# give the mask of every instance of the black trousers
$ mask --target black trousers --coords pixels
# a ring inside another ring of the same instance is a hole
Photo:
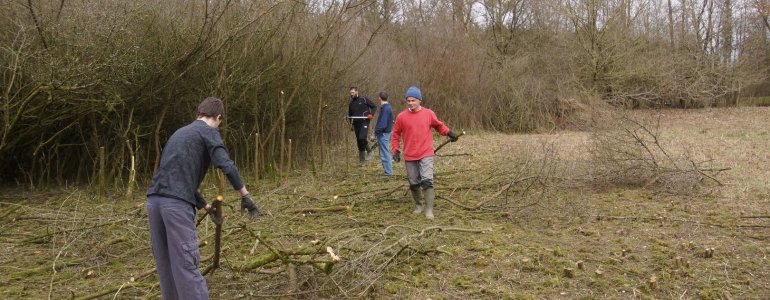
[[[359,151],[368,151],[366,152],[372,151],[368,144],[367,137],[369,129],[370,120],[364,120],[359,122],[354,122],[353,126],[357,141],[357,146]]]

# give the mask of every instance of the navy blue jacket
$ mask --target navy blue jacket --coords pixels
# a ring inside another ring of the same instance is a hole
[[[375,135],[380,135],[383,133],[388,133],[392,132],[394,121],[393,113],[390,104],[386,102],[386,103],[382,104],[380,108],[379,116],[375,128]]]
[[[163,150],[159,166],[147,191],[147,195],[158,195],[187,201],[199,209],[204,208],[207,203],[198,190],[205,176],[208,169],[212,164],[217,168],[221,169],[232,185],[235,190],[239,190],[245,186],[237,169],[230,158],[217,129],[210,126],[201,120],[197,120],[179,129],[170,137]]]

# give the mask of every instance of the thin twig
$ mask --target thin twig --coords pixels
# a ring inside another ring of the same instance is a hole
[[[513,185],[527,180],[534,179],[538,178],[538,176],[528,176],[511,182],[506,185],[493,195],[484,200],[480,201],[476,204],[475,209],[479,208],[488,202],[497,197],[501,194],[505,192],[513,186]]]
[[[435,197],[442,199],[443,199],[455,205],[467,210],[476,210],[476,208],[469,206],[464,205],[453,200],[447,197],[441,196],[440,195]]]
[[[287,213],[299,213],[312,212],[333,211],[347,211],[351,210],[351,206],[330,206],[332,207],[316,208],[303,208],[295,209],[287,211]]]
[[[719,186],[723,186],[723,185],[720,181],[713,177],[707,174],[697,167],[695,163],[691,160],[690,161],[691,165],[693,170],[694,170],[699,173],[699,174],[708,178],[716,182]]]
[[[389,194],[396,191],[402,188],[407,186],[405,185],[400,185],[395,188],[385,188],[374,190],[365,190],[349,193],[350,194],[338,195],[336,196],[337,198],[348,197],[361,194],[367,193],[371,193],[372,196],[374,196],[382,194]]]

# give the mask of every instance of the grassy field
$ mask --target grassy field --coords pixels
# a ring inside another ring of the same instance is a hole
[[[338,148],[328,154],[341,160],[315,175],[307,171],[295,171],[283,186],[264,181],[250,189],[263,214],[252,222],[236,213],[236,192],[225,194],[227,221],[224,226],[222,266],[206,278],[212,299],[718,299],[766,299],[770,293],[768,185],[770,156],[770,107],[743,107],[694,110],[630,111],[631,120],[653,120],[640,128],[653,130],[659,152],[653,155],[660,168],[653,172],[635,173],[636,160],[623,160],[616,169],[597,161],[595,138],[587,132],[517,135],[471,132],[438,151],[435,163],[437,204],[435,221],[412,213],[413,203],[408,193],[403,165],[395,165],[396,176],[382,180],[375,176],[382,171],[377,157],[362,168],[354,166],[357,156],[352,149]],[[144,209],[143,186],[131,202],[118,192],[102,204],[89,188],[62,188],[41,191],[7,187],[0,190],[0,299],[156,299],[159,295]],[[203,270],[212,263],[214,225],[206,220],[199,227]],[[211,174],[201,190],[211,200],[217,193]],[[621,127],[606,134],[622,134]],[[327,248],[341,259],[335,261]]]

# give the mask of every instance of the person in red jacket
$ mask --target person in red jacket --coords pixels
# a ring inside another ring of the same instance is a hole
[[[410,189],[415,202],[414,214],[423,213],[423,193],[425,202],[424,211],[428,219],[434,219],[433,210],[434,201],[433,160],[434,156],[433,143],[433,135],[431,129],[435,129],[439,134],[449,137],[452,142],[457,141],[458,136],[449,129],[443,122],[439,121],[435,113],[431,110],[421,106],[422,98],[420,89],[412,85],[407,91],[405,97],[408,109],[398,114],[393,128],[391,145],[394,155],[394,161],[398,163],[401,159],[400,143],[403,139],[403,155]]]

